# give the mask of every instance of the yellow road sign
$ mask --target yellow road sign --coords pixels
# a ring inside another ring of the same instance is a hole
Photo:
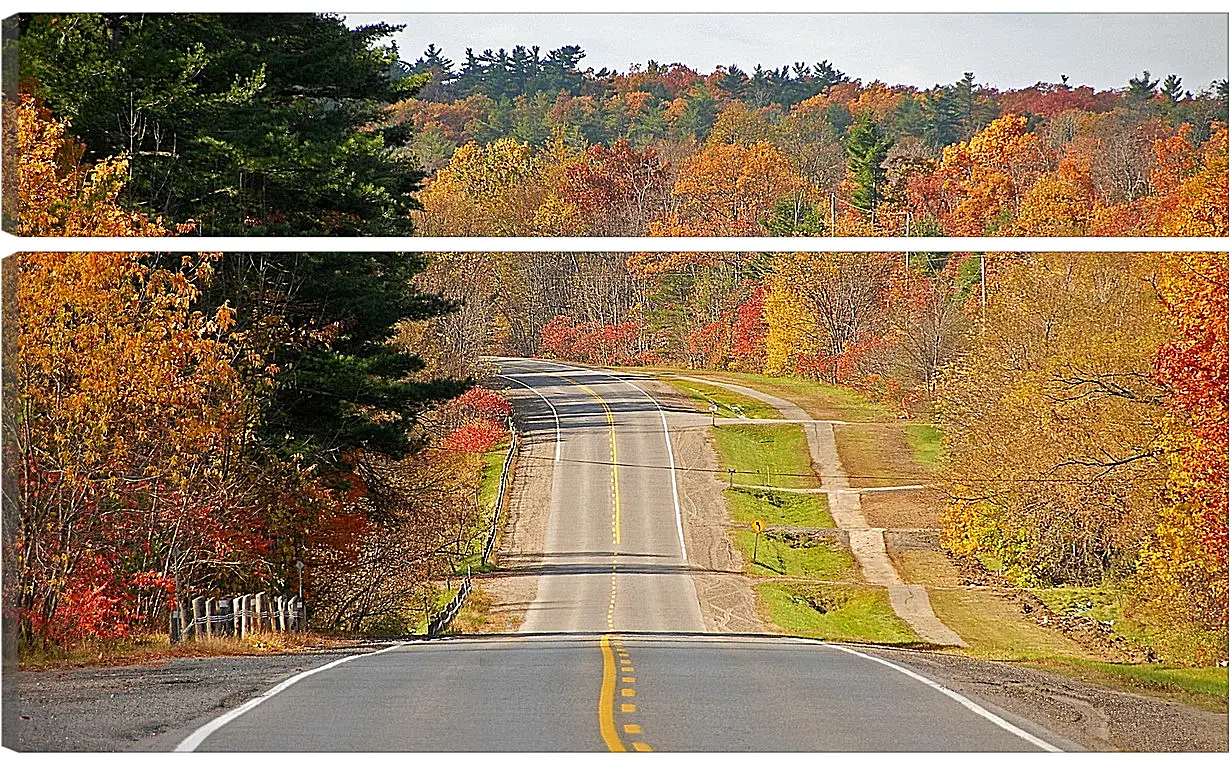
[[[765,522],[761,519],[756,519],[753,523],[753,530],[758,534],[763,532],[765,528]]]

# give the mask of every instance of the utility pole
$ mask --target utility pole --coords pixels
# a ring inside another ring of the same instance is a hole
[[[982,333],[984,334],[986,322],[987,292],[986,279],[986,256],[984,252],[980,255],[980,272],[981,294],[981,317]]]

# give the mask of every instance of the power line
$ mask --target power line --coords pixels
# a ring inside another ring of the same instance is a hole
[[[816,473],[767,472],[763,470],[751,469],[735,469],[735,474],[752,475],[765,475],[770,474],[774,477],[805,478],[825,480],[843,478],[850,480],[875,480],[912,481],[917,484],[939,481],[958,483],[1069,483],[1084,484],[1090,481],[1076,478],[1039,477],[1017,478],[961,478],[909,475],[835,475]],[[561,458],[558,463],[636,469],[655,469],[668,471],[672,468],[666,465],[621,462],[616,463],[606,460],[594,460]],[[731,471],[727,468],[709,468],[676,466],[677,471],[723,475],[727,475]],[[1160,478],[1135,478],[1136,482],[1144,481],[1162,483],[1167,482]],[[873,486],[848,489],[850,490],[873,490]],[[809,490],[804,487],[795,490]]]

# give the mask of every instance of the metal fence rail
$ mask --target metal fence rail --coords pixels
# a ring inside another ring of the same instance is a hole
[[[427,632],[427,637],[436,637],[446,629],[459,611],[472,588],[472,580],[469,569],[457,592],[445,607],[428,621]]]
[[[510,469],[519,444],[518,435],[513,422],[509,418],[509,428],[511,439],[507,454],[504,461],[496,500],[493,511],[490,530],[483,551],[481,561],[484,566],[487,562],[492,552],[496,541],[501,510],[505,505],[510,483]]]

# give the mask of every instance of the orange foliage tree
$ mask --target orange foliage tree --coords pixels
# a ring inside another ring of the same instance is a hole
[[[1225,560],[1229,546],[1229,421],[1229,261],[1223,253],[1176,254],[1176,266],[1159,283],[1162,300],[1178,328],[1178,340],[1162,347],[1156,357],[1156,378],[1168,392],[1169,421],[1165,435],[1171,466],[1169,503],[1161,510],[1156,534],[1142,552],[1140,581],[1145,593],[1166,610],[1196,622],[1217,635],[1209,645],[1224,656],[1224,634],[1229,623],[1229,569]]]
[[[200,284],[209,278],[213,256],[186,258],[180,268],[154,266],[140,253],[32,253],[16,255],[16,394],[5,414],[13,441],[5,447],[16,470],[21,522],[15,538],[18,621],[22,641],[71,643],[88,636],[121,635],[163,607],[171,587],[172,551],[190,578],[195,563],[225,563],[236,572],[257,567],[265,542],[241,459],[254,411],[251,396],[232,364],[233,352],[226,340],[234,315],[226,304],[210,317],[192,309]],[[123,160],[106,160],[87,170],[78,163],[83,149],[31,98],[23,97],[15,108],[18,158],[17,229],[23,234],[142,236],[165,234],[157,222],[117,206],[125,168]]]
[[[762,221],[771,213],[776,202],[802,188],[804,180],[796,174],[788,160],[772,145],[762,142],[749,146],[734,144],[716,144],[707,147],[683,163],[673,190],[677,208],[669,216],[650,225],[650,234],[656,236],[754,236],[766,234]]]

